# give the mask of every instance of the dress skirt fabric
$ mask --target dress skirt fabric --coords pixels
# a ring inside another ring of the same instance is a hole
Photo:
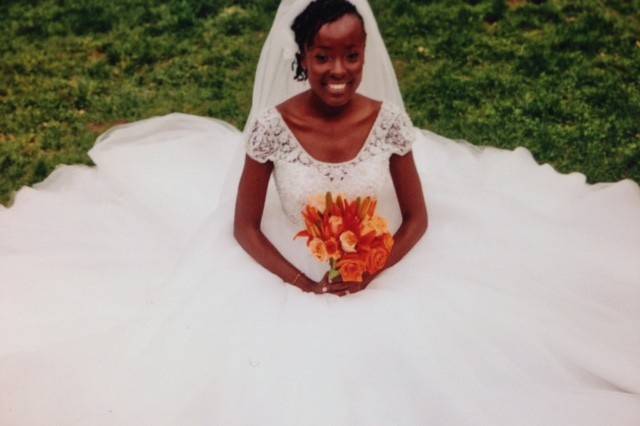
[[[232,157],[244,140],[243,134],[224,122],[180,113],[116,127],[103,136],[90,153],[97,167],[61,166],[41,184],[19,190],[13,206],[0,210],[0,425],[630,425],[640,425],[640,187],[630,180],[589,186],[581,173],[560,174],[548,165],[538,165],[525,147],[510,151],[453,141],[421,129],[412,148],[429,210],[429,229],[415,248],[398,264],[382,273],[365,291],[344,297],[304,293],[263,269],[240,248],[232,234],[234,185],[228,184]],[[270,187],[262,228],[281,252],[312,277],[322,273],[282,214],[276,191]],[[395,226],[399,226],[392,186],[381,201]]]

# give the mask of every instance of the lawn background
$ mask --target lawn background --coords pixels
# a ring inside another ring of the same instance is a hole
[[[616,181],[628,177],[640,183],[640,1],[484,0],[455,1],[370,0],[398,74],[407,108],[415,124],[452,138],[512,149],[520,145],[530,149],[539,163],[549,163],[562,172],[581,171],[590,182]],[[99,134],[112,125],[176,111],[216,117],[242,128],[250,107],[252,81],[259,53],[278,5],[278,0],[235,1],[229,0],[78,0],[0,1],[0,203],[10,204],[13,191],[44,179],[57,164],[92,163],[86,154]]]

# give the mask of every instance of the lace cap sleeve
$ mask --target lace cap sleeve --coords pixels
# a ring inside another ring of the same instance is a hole
[[[261,163],[274,160],[277,147],[277,142],[270,131],[268,112],[256,119],[249,133],[245,148],[248,156]]]
[[[391,125],[387,134],[386,141],[391,153],[400,155],[404,155],[411,151],[412,145],[416,137],[415,129],[408,114],[397,107],[397,114]]]

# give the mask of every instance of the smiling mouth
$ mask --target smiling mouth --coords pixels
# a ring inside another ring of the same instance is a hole
[[[348,83],[343,83],[337,84],[333,83],[329,83],[327,86],[330,93],[335,94],[342,94],[346,92],[347,84]]]

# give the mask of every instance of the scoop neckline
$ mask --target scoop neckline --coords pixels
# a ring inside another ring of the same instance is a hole
[[[277,115],[289,137],[293,139],[295,143],[303,153],[307,155],[312,161],[324,165],[337,166],[351,163],[357,160],[368,146],[383,114],[383,110],[387,104],[382,100],[375,119],[361,147],[355,156],[347,161],[337,162],[328,162],[320,160],[311,155],[300,142],[284,119],[279,110],[274,105],[273,109]]]

